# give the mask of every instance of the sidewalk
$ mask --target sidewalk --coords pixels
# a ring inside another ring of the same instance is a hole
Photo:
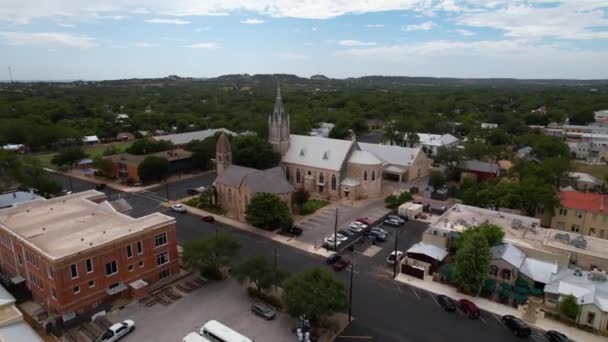
[[[453,287],[433,281],[426,281],[400,273],[395,280],[414,287],[437,294],[441,294],[446,295],[456,300],[463,299],[468,299],[475,303],[481,309],[493,313],[500,316],[507,315],[511,315],[522,318],[523,312],[511,307],[479,297],[472,297],[459,292]],[[555,330],[565,334],[570,338],[576,341],[595,342],[604,342],[608,341],[606,338],[596,335],[587,332],[544,317],[538,317],[536,323],[532,324],[542,330]]]
[[[251,226],[243,222],[228,218],[224,216],[215,214],[183,204],[191,214],[202,217],[210,215],[214,217],[216,221],[220,222],[229,226],[275,241],[301,250],[309,253],[327,257],[333,253],[322,248],[315,248],[315,246],[299,241],[295,238],[281,235]]]

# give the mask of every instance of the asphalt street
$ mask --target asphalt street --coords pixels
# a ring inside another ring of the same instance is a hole
[[[384,248],[371,258],[359,253],[369,244],[356,245],[356,251],[347,256],[352,259],[355,265],[353,289],[353,321],[336,341],[341,342],[362,341],[407,342],[478,341],[506,342],[518,340],[500,323],[499,318],[489,313],[482,313],[482,319],[476,320],[469,319],[459,312],[445,312],[439,305],[432,294],[405,285],[392,280],[393,269],[386,262],[386,258],[394,248],[395,228],[382,227],[390,232],[388,240],[378,245]],[[328,267],[320,256],[312,255],[297,249],[236,229],[217,223],[207,223],[192,215],[175,213],[160,206],[166,195],[166,188],[161,186],[148,191],[128,194],[106,188],[106,194],[112,199],[125,198],[134,209],[132,215],[138,216],[159,210],[176,218],[178,239],[180,243],[214,234],[229,234],[238,238],[241,243],[240,257],[257,254],[265,254],[271,257],[275,248],[278,255],[278,265],[292,274],[314,266]],[[426,226],[419,222],[413,221],[399,228],[399,250],[404,251],[417,242]],[[172,183],[169,187],[169,197],[176,196],[181,197],[189,187],[210,185],[215,175],[204,175],[199,177]],[[81,191],[94,188],[95,184],[76,179],[72,179],[73,191]],[[345,270],[335,274],[348,288],[349,280],[349,271]],[[542,342],[546,341],[540,332],[535,332],[529,341]],[[56,174],[52,176],[60,181],[69,190],[69,182],[65,176]]]

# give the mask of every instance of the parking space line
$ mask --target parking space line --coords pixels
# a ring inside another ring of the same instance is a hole
[[[486,320],[481,316],[479,316],[480,321],[484,324],[488,324]]]
[[[423,300],[422,299],[418,293],[411,287],[410,288],[411,290],[414,294],[419,300]]]
[[[441,307],[441,306],[437,300],[434,295],[431,295],[431,297],[436,304]]]
[[[505,325],[502,321],[498,316],[493,315],[493,316],[500,324],[501,325],[505,327],[506,327]]]

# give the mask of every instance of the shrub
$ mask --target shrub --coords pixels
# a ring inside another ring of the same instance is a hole
[[[252,287],[248,287],[247,292],[250,297],[258,299],[274,307],[279,310],[283,309],[283,305],[280,299],[276,297],[269,294],[267,294],[263,292],[258,292],[256,288]]]
[[[308,200],[301,206],[300,210],[300,214],[305,215],[313,213],[327,204],[325,201],[320,200],[316,199],[311,199],[313,200]]]

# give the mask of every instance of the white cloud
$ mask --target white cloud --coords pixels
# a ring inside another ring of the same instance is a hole
[[[218,48],[218,45],[216,43],[210,42],[207,42],[203,43],[197,43],[189,45],[184,46],[187,47],[195,49],[214,49]]]
[[[428,31],[433,29],[433,28],[439,26],[432,21],[428,21],[420,24],[409,25],[402,27],[402,30],[407,31]]]
[[[116,49],[126,49],[129,47],[125,45],[112,45],[109,47]]]
[[[336,44],[343,46],[355,47],[356,46],[374,46],[378,44],[375,42],[368,42],[356,40],[340,40],[336,42],[338,43]]]
[[[150,14],[150,12],[147,8],[143,7],[139,7],[132,11],[132,13],[137,14]]]
[[[76,26],[76,25],[68,23],[57,23],[58,26],[66,28],[75,28]]]
[[[457,33],[462,35],[465,36],[471,36],[475,35],[475,33],[469,30],[463,29],[453,29],[455,30],[451,30],[451,32]]]
[[[159,46],[156,44],[144,42],[138,42],[134,44],[136,47],[145,48],[149,48]]]
[[[280,53],[279,56],[281,59],[292,60],[307,60],[309,57],[306,55],[295,53],[290,53],[286,52],[288,53]]]
[[[75,35],[63,33],[47,32],[38,33],[26,32],[11,32],[5,31],[0,33],[0,40],[9,45],[38,45],[53,46],[62,45],[70,47],[83,48],[90,48],[98,45],[93,37],[82,35]]]
[[[310,29],[314,32],[317,32],[318,30],[318,28],[317,27],[313,27]]]
[[[265,23],[265,21],[261,19],[252,18],[248,18],[248,19],[240,21],[241,24],[248,24],[252,25],[261,24]]]
[[[370,28],[382,28],[385,26],[382,24],[368,24],[366,25],[365,26],[365,27]]]
[[[182,25],[186,25],[190,24],[190,21],[183,20],[179,19],[178,19],[156,18],[152,19],[143,20],[148,23],[161,24],[165,24]]]
[[[195,32],[199,32],[208,31],[211,29],[209,26],[204,26],[206,27],[201,27],[194,29]]]

